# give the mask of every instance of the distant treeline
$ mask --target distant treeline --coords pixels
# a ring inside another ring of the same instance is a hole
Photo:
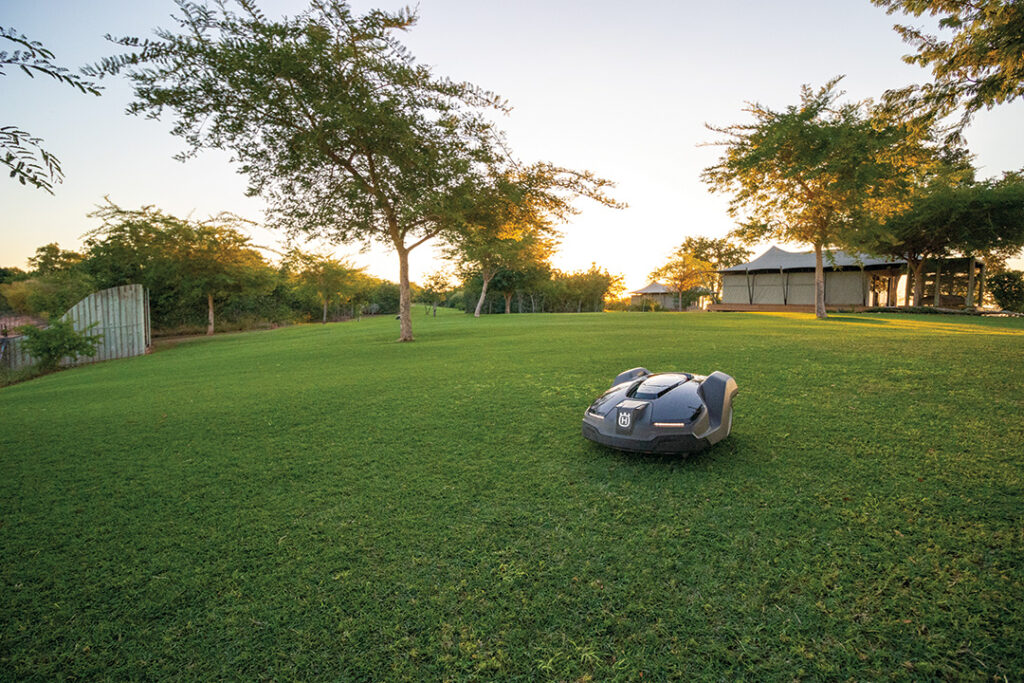
[[[589,270],[569,273],[543,267],[522,271],[500,270],[490,282],[482,309],[482,313],[599,312],[604,310],[606,300],[622,292],[621,278],[610,274],[607,270],[592,265]],[[458,300],[465,312],[473,312],[478,301],[482,287],[482,278],[478,272],[465,275],[462,285],[462,295]]]
[[[29,270],[12,267],[0,268],[0,313],[56,318],[93,291],[136,282],[149,289],[152,325],[157,334],[191,333],[205,329],[231,330],[318,320],[337,320],[365,315],[398,313],[400,289],[396,283],[371,276],[348,264],[328,257],[294,251],[273,264],[245,237],[236,218],[224,215],[205,221],[180,220],[149,206],[132,212],[110,204],[93,213],[104,225],[86,236],[82,251],[63,250],[54,242],[40,247],[29,261]],[[564,273],[544,267],[525,273],[503,271],[494,278],[485,303],[485,312],[565,312],[600,311],[611,289],[621,289],[617,279],[593,265],[589,271]],[[413,301],[472,310],[480,294],[480,275],[468,272],[459,286],[433,279],[424,287],[413,286]]]

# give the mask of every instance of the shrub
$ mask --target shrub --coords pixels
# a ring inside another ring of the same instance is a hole
[[[52,370],[57,368],[63,358],[67,357],[74,361],[80,356],[95,356],[98,344],[102,338],[102,334],[93,335],[75,330],[71,319],[53,321],[46,329],[33,326],[25,326],[18,329],[25,337],[25,346],[30,355],[36,359],[36,367],[40,370]]]
[[[1002,309],[1017,312],[1024,312],[1024,271],[1007,271],[990,276],[987,280],[989,290],[996,302]]]

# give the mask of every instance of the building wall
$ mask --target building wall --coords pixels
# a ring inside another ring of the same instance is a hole
[[[656,303],[664,309],[671,310],[678,310],[678,299],[677,295],[669,293],[657,294],[635,295],[630,297],[630,305],[637,305],[642,301],[652,301]]]
[[[814,272],[794,272],[785,274],[775,273],[764,273],[750,274],[750,284],[753,290],[753,304],[772,305],[814,305]],[[825,271],[826,306],[864,305],[865,281],[863,273],[859,270]],[[747,275],[743,273],[727,273],[722,276],[723,285],[722,304],[750,304]],[[788,291],[784,298],[783,289],[788,275]]]

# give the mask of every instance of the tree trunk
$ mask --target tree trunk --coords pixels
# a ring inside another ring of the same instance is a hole
[[[912,260],[908,259],[907,265],[906,280],[904,290],[904,307],[910,307],[912,304],[912,283],[913,279]]]
[[[511,314],[511,305],[512,293],[507,293],[504,295],[505,299],[505,314]]]
[[[678,310],[682,312],[682,291],[681,289],[678,293]]]
[[[820,242],[814,244],[815,260],[815,314],[818,319],[823,319],[827,318],[827,314],[825,304],[825,288],[823,264],[823,246]]]
[[[413,341],[411,321],[411,298],[409,277],[408,252],[405,248],[397,248],[400,264],[400,309],[399,313],[400,321],[400,336],[398,341],[404,342]]]
[[[536,301],[534,296],[531,292],[530,296],[531,304],[531,313],[536,313]]]
[[[433,317],[436,318],[437,305],[437,301],[435,301],[434,300],[432,310],[433,308]]]
[[[209,293],[207,298],[208,300],[208,325],[206,335],[214,335],[214,301],[212,293]]]
[[[913,306],[921,306],[922,304],[924,281],[924,270],[925,260],[923,259],[914,265],[913,300]]]
[[[323,303],[323,311],[322,324],[326,324],[327,320],[328,304],[326,300]]]
[[[479,318],[481,314],[482,307],[485,300],[488,286],[492,276],[488,276],[487,272],[482,272],[482,276],[483,284],[481,293],[474,312],[474,317]]]

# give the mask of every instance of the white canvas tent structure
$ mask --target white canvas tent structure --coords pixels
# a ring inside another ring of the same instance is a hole
[[[679,294],[658,281],[653,281],[641,289],[630,292],[630,306],[637,305],[641,302],[649,303],[652,302],[657,303],[662,309],[669,310],[679,310]]]
[[[722,279],[722,303],[712,305],[711,310],[742,311],[813,311],[815,256],[813,252],[791,252],[772,247],[752,261],[719,271]],[[893,306],[898,304],[899,282],[903,279],[905,288],[910,286],[905,277],[906,261],[898,259],[880,259],[836,250],[826,252],[824,257],[825,303],[829,309],[857,310],[874,306]],[[931,262],[924,274],[925,286],[924,305],[963,307],[977,298],[980,305],[983,268],[976,258],[968,257]],[[967,292],[964,297],[953,294],[956,289]]]

